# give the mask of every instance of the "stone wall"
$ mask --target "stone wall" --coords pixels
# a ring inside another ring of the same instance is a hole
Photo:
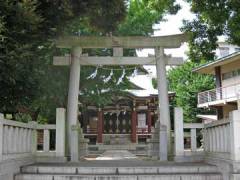
[[[33,157],[24,157],[22,158],[21,158],[9,160],[4,161],[0,162],[0,180],[14,180],[14,175],[20,172],[20,167],[27,165],[32,164],[35,162],[35,158]]]

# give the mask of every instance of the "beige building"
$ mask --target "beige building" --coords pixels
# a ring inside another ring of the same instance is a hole
[[[205,74],[210,74],[215,76],[216,88],[211,90],[206,91],[198,93],[198,107],[203,108],[213,107],[217,109],[217,119],[229,119],[229,112],[233,111],[238,109],[238,103],[240,96],[240,52],[235,52],[228,55],[220,58],[212,62],[203,65],[195,69],[194,68],[194,72]]]

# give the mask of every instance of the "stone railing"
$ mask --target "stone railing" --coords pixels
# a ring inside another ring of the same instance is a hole
[[[219,159],[227,161],[235,162],[239,162],[240,160],[240,110],[236,110],[229,113],[229,120],[219,120],[205,125],[204,144],[205,146],[206,158],[212,158]]]
[[[184,123],[183,118],[183,109],[178,107],[174,109],[174,145],[175,161],[198,161],[203,159],[203,149],[201,148],[197,148],[197,129],[201,129],[201,131],[204,127],[205,126],[201,123]],[[190,149],[185,149],[184,146],[184,138],[186,138],[185,135],[184,130],[186,130],[190,131]]]
[[[19,157],[30,156],[34,150],[33,147],[33,141],[32,137],[34,133],[34,128],[33,124],[27,124],[3,119],[3,117],[1,114],[0,121],[0,161],[3,161],[9,159],[14,159]]]
[[[207,154],[212,157],[217,157],[222,159],[222,158],[226,159],[230,159],[231,146],[230,131],[230,124],[231,124],[230,120],[219,120],[211,123],[205,124],[204,143],[204,149]]]
[[[3,115],[0,113],[0,162],[2,161],[26,157],[45,156],[50,156],[65,157],[65,109],[59,108],[58,107],[56,115],[56,125],[40,125],[35,122],[25,123],[9,120],[4,119]],[[55,150],[50,151],[50,131],[52,130],[56,131],[55,142]],[[38,150],[37,145],[38,134],[37,131],[43,131],[43,150]]]
[[[182,108],[175,108],[174,113],[175,113],[174,120],[174,143],[175,161],[191,161],[206,160],[210,162],[218,160],[228,162],[240,162],[240,110],[231,111],[229,115],[229,120],[221,120],[215,121],[211,123],[205,124],[199,124],[195,123],[189,124],[183,123],[183,112]],[[184,149],[184,129],[190,129],[191,144],[191,148],[189,150]],[[196,139],[197,137],[196,129],[201,129],[203,137],[202,142],[203,144],[202,148],[197,148],[197,143]]]
[[[50,138],[50,133],[52,132],[56,134],[56,125],[41,125],[37,124],[35,127],[37,132],[37,143],[36,151],[37,155],[42,156],[55,156],[56,154],[56,142],[53,144],[49,142],[55,142],[51,140]],[[41,144],[38,140],[42,140],[42,148],[39,148],[38,145]],[[56,139],[57,137],[56,135],[53,140],[57,140]],[[50,148],[50,146],[53,146],[53,148]],[[52,138],[52,135],[51,137]]]

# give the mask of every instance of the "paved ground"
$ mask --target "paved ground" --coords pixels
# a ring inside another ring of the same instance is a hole
[[[136,156],[128,151],[126,150],[108,150],[103,153],[103,154],[96,158],[96,160],[122,160],[137,159],[137,156]]]
[[[68,162],[66,163],[44,163],[34,164],[36,165],[47,166],[51,165],[56,166],[75,166],[94,167],[143,167],[147,167],[172,166],[203,166],[207,164],[205,163],[200,162],[196,163],[183,163],[169,162],[171,161],[165,162],[161,162],[157,160],[152,160],[148,158],[140,157],[138,157],[134,155],[128,151],[116,150],[111,150],[105,152],[101,155],[97,157],[86,158],[81,160],[77,163]]]

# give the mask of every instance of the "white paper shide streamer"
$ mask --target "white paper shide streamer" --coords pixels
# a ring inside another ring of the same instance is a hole
[[[104,79],[103,80],[104,83],[106,83],[110,81],[113,75],[113,70],[111,68],[111,71],[108,77]]]
[[[88,75],[87,79],[93,79],[97,76],[98,70],[98,66],[95,71],[89,76]]]
[[[118,85],[122,82],[124,77],[125,77],[126,71],[125,73],[125,69],[124,68],[121,76],[120,78],[119,78],[117,83],[115,84]]]
[[[137,70],[136,66],[131,76],[134,77],[136,77],[138,73],[138,68]]]

